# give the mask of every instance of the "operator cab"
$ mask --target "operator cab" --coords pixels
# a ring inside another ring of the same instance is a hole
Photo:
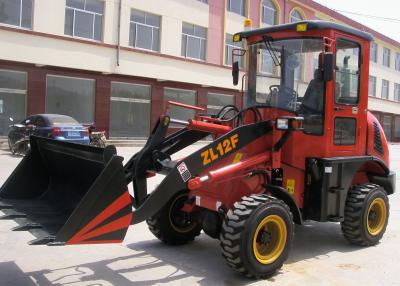
[[[326,155],[335,149],[354,151],[358,147],[349,145],[356,145],[356,130],[357,122],[366,122],[367,97],[359,95],[368,93],[360,90],[368,80],[368,61],[363,67],[361,58],[366,52],[372,39],[370,34],[330,22],[320,21],[303,21],[295,23],[274,26],[246,31],[234,35],[234,41],[244,41],[245,50],[233,54],[233,61],[240,56],[245,57],[243,82],[244,98],[243,107],[256,106],[272,110],[277,114],[304,117],[304,134],[325,137],[324,140],[336,137],[334,147],[325,150]],[[234,62],[233,69],[234,82],[239,73]],[[366,130],[359,130],[359,135]],[[333,133],[326,133],[333,129]]]

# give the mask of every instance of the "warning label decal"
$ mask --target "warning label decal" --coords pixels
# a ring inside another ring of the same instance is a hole
[[[177,166],[177,168],[184,182],[186,182],[191,178],[191,174],[186,165],[183,161],[182,163]]]

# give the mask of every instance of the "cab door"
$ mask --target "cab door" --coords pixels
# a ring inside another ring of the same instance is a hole
[[[356,151],[360,150],[360,139],[361,129],[360,114],[365,112],[360,107],[360,95],[361,47],[359,43],[351,39],[337,35],[336,39],[335,60],[336,64],[335,69],[335,82],[334,91],[331,129],[333,133],[332,136],[332,156],[348,156],[361,155]]]

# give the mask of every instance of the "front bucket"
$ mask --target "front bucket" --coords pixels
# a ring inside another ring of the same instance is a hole
[[[116,155],[116,148],[108,145],[105,149],[31,136],[31,150],[23,159],[0,189],[0,209],[4,214],[0,219],[14,219],[19,225],[14,230],[29,230],[36,238],[30,244],[47,244],[51,245],[66,244],[107,243],[121,242],[124,238],[132,218],[132,205],[131,198],[128,192],[124,171],[122,164],[123,158]]]

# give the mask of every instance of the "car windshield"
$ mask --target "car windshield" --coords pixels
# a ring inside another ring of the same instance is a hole
[[[62,115],[48,115],[46,116],[51,126],[69,125],[80,125],[76,120],[71,117]]]
[[[269,40],[249,45],[249,71],[248,88],[249,98],[255,98],[257,104],[275,107],[302,114],[309,112],[322,114],[323,110],[324,84],[319,59],[323,51],[323,42],[321,38],[303,38],[305,39]]]

